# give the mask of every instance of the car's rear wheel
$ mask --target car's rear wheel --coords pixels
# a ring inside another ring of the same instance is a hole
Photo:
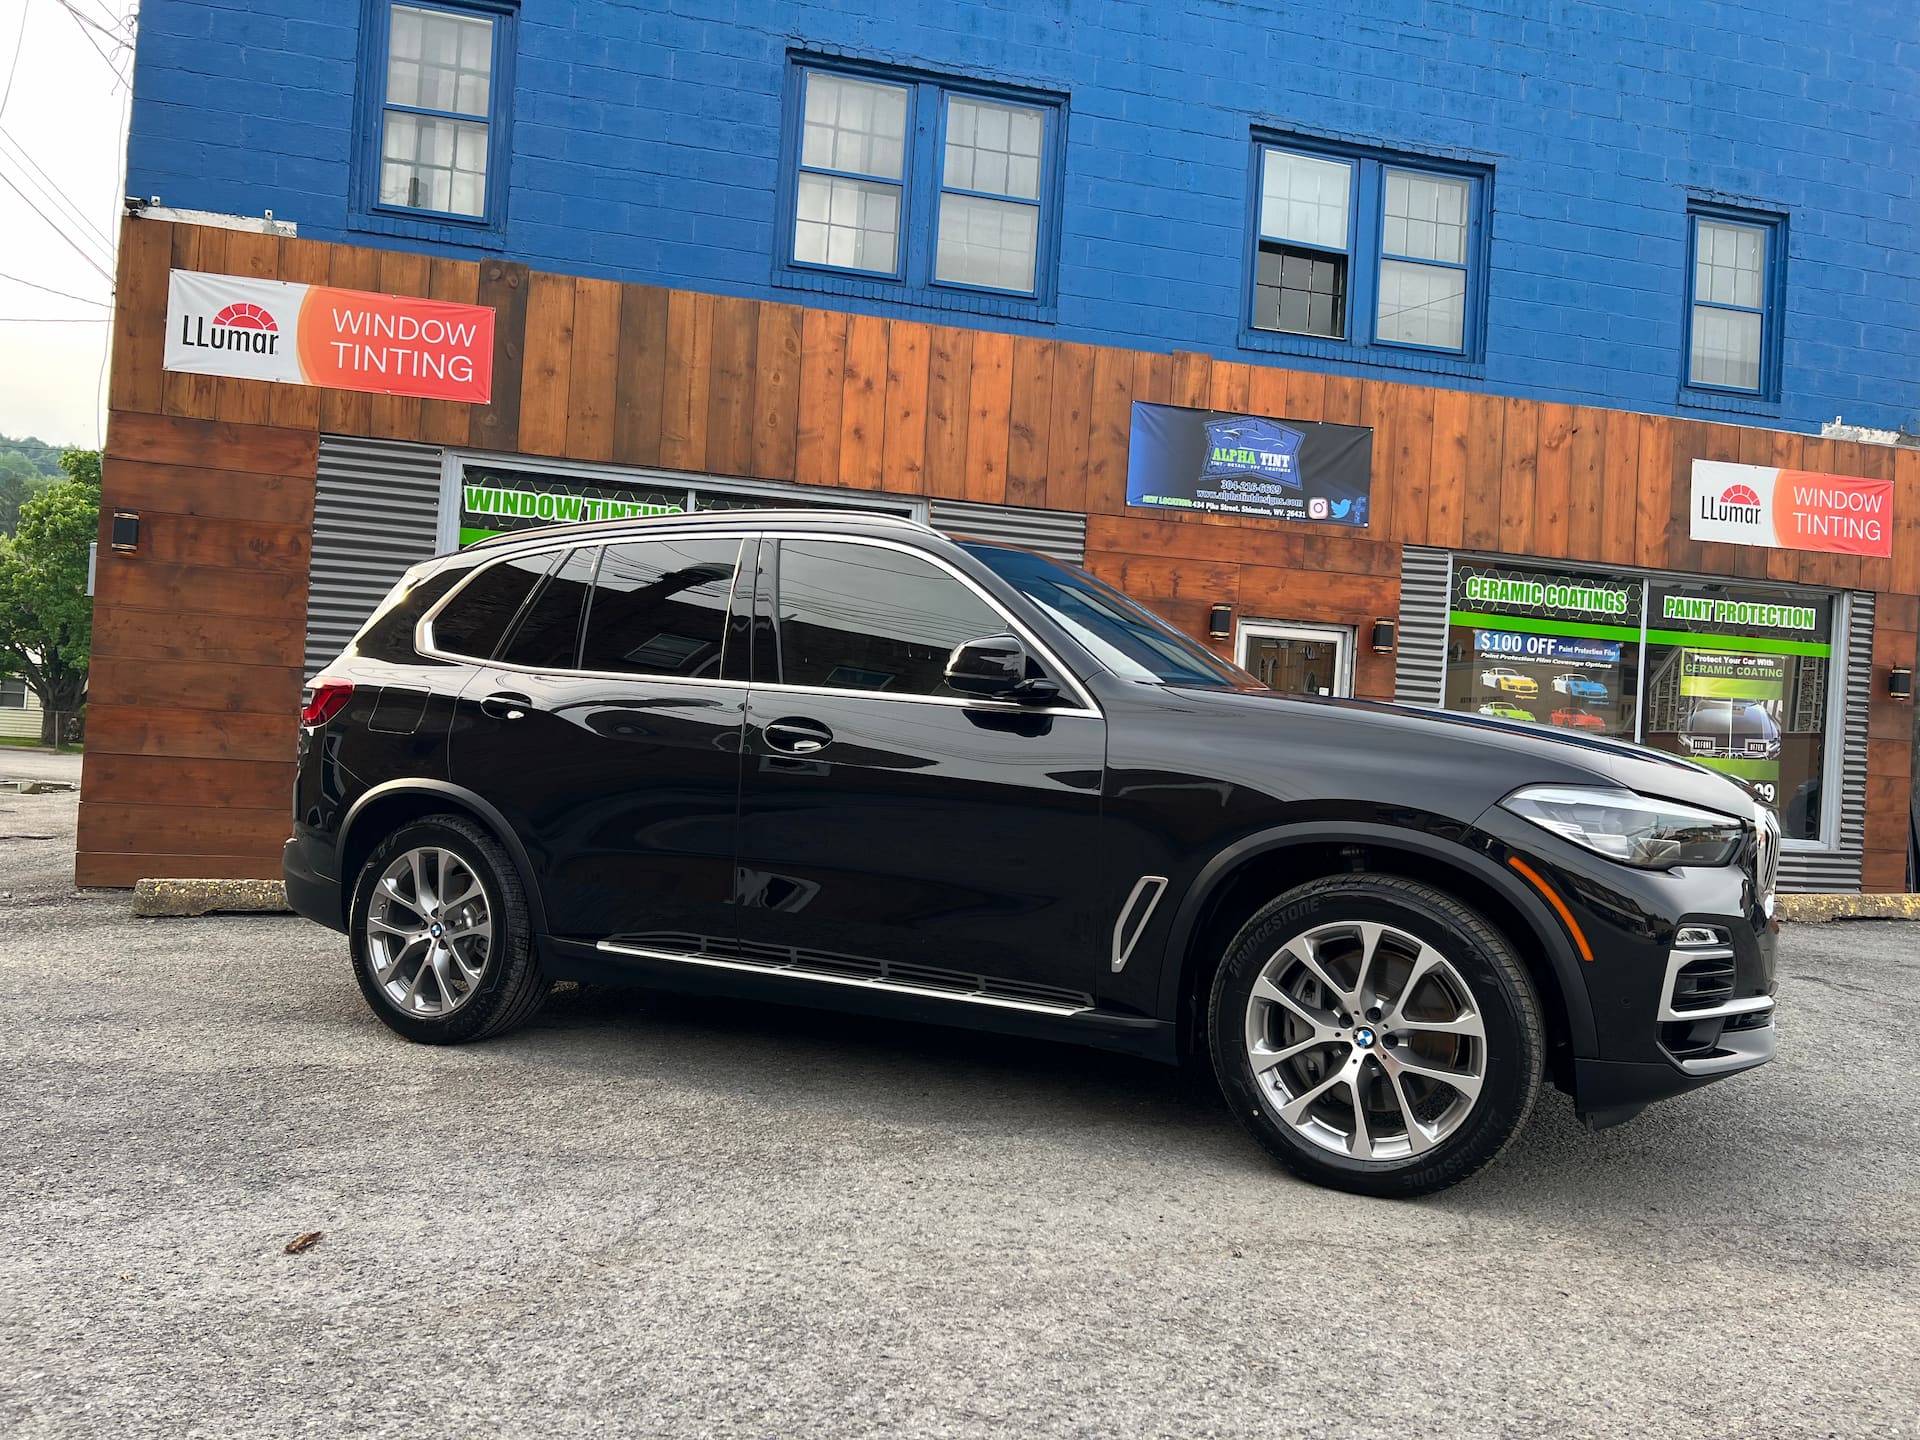
[[[513,861],[493,836],[466,818],[448,813],[409,823],[377,845],[359,870],[350,913],[350,940],[356,978],[371,1008],[382,1021],[407,1038],[427,1043],[453,1044],[497,1034],[527,1020],[550,988],[534,949],[525,892]]]
[[[1458,1183],[1494,1159],[1524,1123],[1540,1087],[1545,1042],[1537,997],[1508,940],[1479,914],[1439,890],[1402,877],[1351,873],[1317,880],[1282,895],[1253,916],[1232,942],[1216,974],[1208,1013],[1215,1074],[1239,1118],[1263,1145],[1294,1172],[1322,1184],[1363,1194],[1407,1198]]]

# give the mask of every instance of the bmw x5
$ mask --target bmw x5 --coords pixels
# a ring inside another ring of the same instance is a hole
[[[1454,1184],[1497,1156],[1550,1083],[1594,1126],[1772,1058],[1775,824],[1739,787],[1691,763],[1589,736],[1384,704],[1275,694],[1081,570],[1014,547],[952,539],[904,520],[802,511],[715,514],[595,524],[507,535],[416,566],[305,695],[286,889],[297,911],[348,936],[353,970],[373,1014],[409,1040],[446,1044],[494,1036],[529,1018],[557,978],[610,980],[1045,1037],[1210,1068],[1239,1120],[1278,1161],[1316,1182],[1369,1194],[1408,1196]]]

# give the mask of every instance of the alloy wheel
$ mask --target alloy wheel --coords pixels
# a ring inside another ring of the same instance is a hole
[[[373,980],[391,1004],[407,1015],[438,1019],[455,1012],[473,996],[484,974],[491,949],[493,917],[482,882],[470,864],[455,852],[435,846],[405,850],[382,873],[368,907],[365,939]]]
[[[1353,1159],[1381,1163],[1421,1155],[1455,1134],[1473,1111],[1486,1077],[1486,1029],[1471,990],[1453,963],[1432,946],[1394,925],[1356,921],[1320,925],[1293,938],[1269,958],[1254,981],[1246,1012],[1245,1047],[1259,1096],[1278,1121],[1314,1146]]]

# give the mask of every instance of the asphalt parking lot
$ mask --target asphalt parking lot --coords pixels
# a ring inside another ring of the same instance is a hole
[[[1554,1094],[1496,1168],[1438,1199],[1396,1204],[1315,1191],[1272,1167],[1205,1091],[1171,1071],[1087,1052],[773,1009],[569,990],[528,1030],[478,1048],[409,1047],[370,1017],[352,983],[340,939],[287,917],[134,921],[121,894],[71,890],[72,795],[0,796],[0,1432],[10,1436],[498,1435],[825,1436],[1905,1436],[1920,1433],[1920,1096],[1909,1067],[1920,1019],[1920,927],[1881,923],[1791,928],[1784,943],[1781,1061],[1589,1137]],[[0,750],[0,776],[76,764]],[[287,1240],[317,1229],[325,1238],[294,1256]]]

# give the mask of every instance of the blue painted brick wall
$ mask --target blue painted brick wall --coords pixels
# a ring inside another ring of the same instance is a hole
[[[524,0],[520,24],[505,253],[541,268],[749,295],[807,298],[774,285],[781,114],[790,47],[838,52],[1059,91],[1070,99],[1056,317],[1049,325],[985,321],[1075,340],[1263,359],[1239,348],[1252,128],[1261,125],[1485,160],[1495,171],[1485,363],[1475,380],[1303,359],[1284,363],[1659,412],[1694,413],[1679,396],[1688,195],[1714,194],[1788,213],[1790,234],[1782,404],[1734,416],[1809,430],[1836,416],[1880,429],[1920,424],[1920,5],[1902,0],[1094,0]],[[355,231],[348,206],[362,0],[143,0],[127,188],[176,206],[287,217],[314,238],[482,253]],[[929,314],[912,306],[834,299],[843,308]]]

